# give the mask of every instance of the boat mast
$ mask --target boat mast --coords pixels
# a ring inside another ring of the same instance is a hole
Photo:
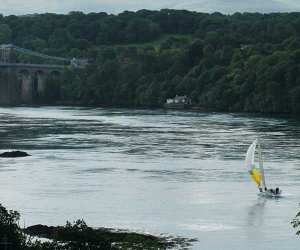
[[[259,166],[262,176],[262,184],[263,188],[266,188],[265,177],[263,165],[263,161],[261,149],[260,139],[258,137],[258,145],[259,161]]]

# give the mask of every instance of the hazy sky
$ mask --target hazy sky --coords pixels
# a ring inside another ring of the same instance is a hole
[[[171,8],[195,10],[205,12],[212,12],[217,11],[225,13],[232,13],[237,11],[244,12],[262,12],[295,11],[300,11],[300,0],[0,0],[0,12],[6,15],[11,14],[17,14],[42,13],[46,12],[67,13],[71,11],[98,12],[102,11],[116,13],[126,10],[151,9]]]

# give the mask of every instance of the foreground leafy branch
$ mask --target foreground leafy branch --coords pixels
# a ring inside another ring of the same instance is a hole
[[[298,212],[298,213],[291,223],[294,228],[297,229],[297,230],[296,234],[299,235],[300,235],[300,212]]]
[[[1,245],[6,246],[8,246],[15,250],[23,249],[24,247],[26,237],[25,237],[20,228],[18,224],[17,224],[20,218],[20,214],[16,211],[8,210],[0,204],[0,239]]]

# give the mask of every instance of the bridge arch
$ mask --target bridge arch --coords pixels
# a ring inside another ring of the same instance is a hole
[[[50,71],[50,73],[51,77],[55,77],[53,78],[60,77],[61,76],[61,72],[57,70],[54,70]]]
[[[19,69],[18,71],[18,75],[26,75],[30,74],[30,70],[26,69]]]

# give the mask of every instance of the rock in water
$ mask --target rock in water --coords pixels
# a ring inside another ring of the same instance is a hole
[[[31,156],[27,153],[22,151],[8,151],[10,152],[5,152],[1,154],[0,153],[0,157],[5,158],[11,158],[24,157]]]

